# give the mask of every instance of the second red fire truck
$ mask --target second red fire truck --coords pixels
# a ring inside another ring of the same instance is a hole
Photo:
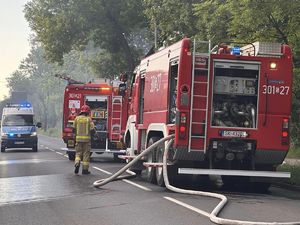
[[[66,150],[70,160],[75,160],[75,142],[74,129],[73,125],[75,117],[79,114],[81,106],[85,104],[91,108],[91,117],[95,125],[96,133],[92,137],[91,145],[92,149],[91,152],[102,153],[106,152],[113,153],[116,160],[119,154],[123,154],[124,148],[122,137],[127,119],[127,103],[123,96],[125,89],[124,82],[118,81],[111,81],[107,79],[103,79],[93,82],[84,83],[78,82],[67,77],[59,75],[57,75],[58,77],[69,81],[69,84],[66,86],[64,95],[62,136],[63,140],[66,144]]]
[[[287,177],[288,175],[274,172],[277,166],[282,163],[289,149],[289,125],[291,112],[292,80],[292,56],[290,46],[273,43],[262,43],[244,44],[224,43],[220,44],[211,50],[210,42],[197,42],[186,38],[143,59],[134,74],[128,94],[130,99],[128,119],[124,138],[127,148],[128,159],[133,157],[158,140],[171,134],[175,135],[174,143],[169,156],[169,160],[179,173],[190,174],[222,175],[224,183],[233,181],[229,178],[236,176],[251,177]],[[147,157],[148,165],[146,169],[148,181],[163,185],[162,167],[154,167],[162,162],[164,146],[160,146]],[[142,164],[134,169],[138,172],[143,169]],[[267,187],[267,182],[260,185]],[[206,45],[206,51],[202,49]]]

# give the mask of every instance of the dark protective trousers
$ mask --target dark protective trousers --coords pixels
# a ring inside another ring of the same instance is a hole
[[[82,169],[84,170],[88,170],[89,168],[90,157],[91,143],[89,142],[77,142],[75,146],[76,154],[75,161],[75,165],[80,165],[81,160],[82,162]]]

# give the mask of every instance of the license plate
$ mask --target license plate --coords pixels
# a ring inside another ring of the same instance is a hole
[[[224,137],[240,137],[244,138],[248,136],[248,133],[245,131],[228,131],[224,130],[226,131],[221,131],[221,136]]]
[[[21,144],[24,144],[26,142],[22,141],[17,141],[13,143],[19,145]]]

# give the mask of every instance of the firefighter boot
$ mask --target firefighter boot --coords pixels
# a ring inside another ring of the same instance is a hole
[[[82,163],[82,173],[83,175],[87,175],[90,174],[89,167],[89,160],[86,160],[85,157]]]
[[[91,174],[91,172],[87,170],[84,170],[83,168],[82,173],[83,175],[87,175]]]
[[[77,174],[78,174],[80,166],[80,161],[75,163],[75,168],[74,173]]]

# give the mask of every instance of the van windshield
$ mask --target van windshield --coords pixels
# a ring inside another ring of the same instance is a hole
[[[33,115],[5,115],[3,119],[3,126],[33,126]]]

